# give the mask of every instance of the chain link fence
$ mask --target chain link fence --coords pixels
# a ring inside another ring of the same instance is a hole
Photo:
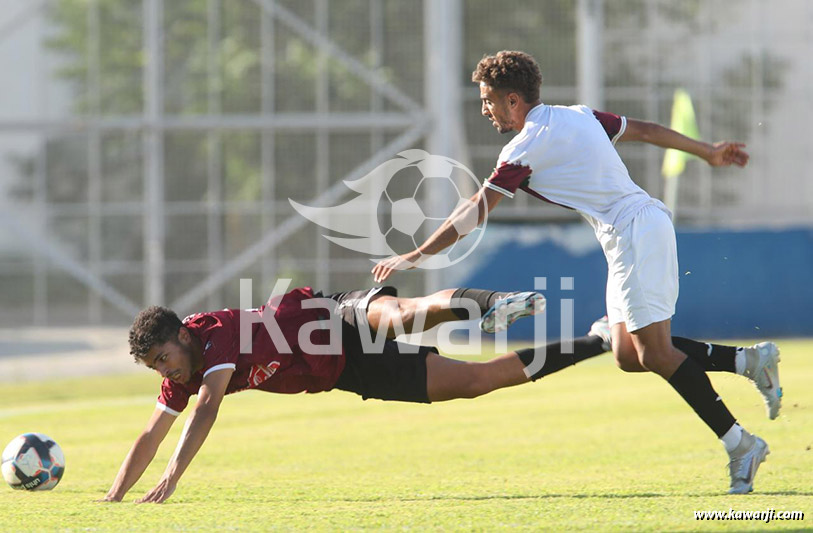
[[[324,230],[299,218],[287,200],[310,204],[331,191],[340,199],[342,182],[407,148],[421,147],[434,118],[424,111],[432,94],[423,65],[432,45],[420,3],[391,0],[86,0],[0,1],[0,65],[6,74],[0,112],[0,193],[4,222],[0,240],[0,319],[5,327],[36,325],[128,324],[138,307],[158,302],[176,306],[179,312],[238,305],[240,277],[252,278],[257,303],[280,276],[329,291],[370,285],[370,259],[324,240]],[[681,178],[677,212],[680,223],[703,225],[810,225],[813,221],[813,183],[806,159],[806,127],[813,110],[813,33],[813,4],[805,0],[618,0],[603,2],[600,56],[604,110],[668,124],[674,89],[684,87],[693,98],[701,134],[708,140],[737,139],[747,143],[753,160],[747,169],[712,170],[694,161]],[[467,1],[460,3],[462,64],[448,66],[459,75],[469,167],[477,176],[488,176],[504,141],[480,115],[478,90],[468,79],[481,55],[504,49],[524,49],[538,58],[544,77],[542,100],[552,105],[578,103],[578,0]],[[634,179],[655,196],[662,196],[661,151],[651,146],[619,146]],[[496,210],[494,220],[518,222],[568,221],[574,214],[520,196]],[[425,281],[421,272],[398,279],[405,293],[421,293]]]

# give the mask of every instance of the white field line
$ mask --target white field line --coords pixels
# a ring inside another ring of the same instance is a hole
[[[102,408],[154,404],[157,400],[157,394],[155,395],[143,395],[128,397],[116,397],[99,399],[51,402],[24,407],[20,407],[0,409],[0,419],[8,418],[25,415],[34,415],[73,411],[96,408]]]

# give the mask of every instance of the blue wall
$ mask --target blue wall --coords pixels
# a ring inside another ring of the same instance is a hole
[[[813,229],[747,231],[679,229],[677,233],[680,273],[680,295],[673,324],[673,333],[700,338],[773,338],[781,336],[813,336]],[[573,298],[575,303],[575,332],[577,336],[586,332],[593,320],[605,314],[606,262],[590,228],[584,224],[540,227],[530,226],[504,226],[491,224],[475,255],[458,264],[446,279],[450,286],[464,286],[511,290],[532,290],[535,276],[547,276],[548,334],[551,338],[560,336],[560,299]],[[511,339],[527,339],[533,336],[531,321],[520,321],[511,328]],[[574,276],[574,291],[560,291],[561,276]]]

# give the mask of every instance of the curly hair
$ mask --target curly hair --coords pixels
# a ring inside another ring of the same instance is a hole
[[[129,331],[129,338],[130,352],[136,362],[144,360],[150,349],[154,346],[176,338],[179,331],[183,324],[174,311],[165,307],[151,306],[141,311],[136,317]]]
[[[519,51],[509,51],[503,50],[492,56],[486,55],[479,61],[472,75],[472,82],[482,82],[491,87],[498,90],[508,89],[521,95],[526,103],[533,103],[539,99],[540,89],[542,78],[539,68],[534,58],[529,54]]]

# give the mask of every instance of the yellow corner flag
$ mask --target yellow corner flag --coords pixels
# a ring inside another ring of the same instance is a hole
[[[700,136],[691,99],[688,93],[684,89],[680,88],[675,90],[671,118],[671,123],[670,128],[693,139],[699,139]],[[673,149],[667,149],[665,153],[662,168],[662,173],[665,178],[673,178],[679,176],[684,170],[686,161],[693,156],[685,152]]]

